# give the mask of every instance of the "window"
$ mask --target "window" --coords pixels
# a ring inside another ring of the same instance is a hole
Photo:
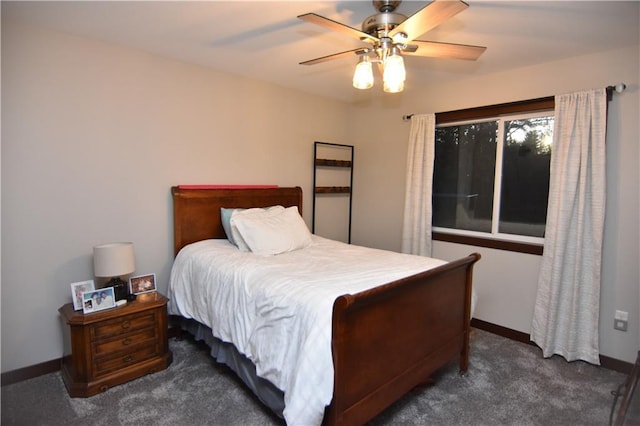
[[[532,107],[533,111],[527,111],[520,103],[497,106],[495,110],[482,109],[477,118],[473,116],[474,109],[466,118],[458,112],[444,114],[456,114],[456,120],[437,119],[433,184],[433,215],[434,239],[442,239],[443,234],[471,237],[476,245],[478,240],[487,240],[500,241],[508,241],[541,247],[545,229],[554,118],[547,98],[544,111],[538,106]],[[508,108],[516,104],[513,112]]]

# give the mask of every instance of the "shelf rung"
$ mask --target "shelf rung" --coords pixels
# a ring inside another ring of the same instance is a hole
[[[316,159],[314,163],[318,166],[342,167],[343,167],[347,168],[352,166],[352,162],[347,160],[343,160],[323,159]]]
[[[315,193],[318,194],[328,194],[343,193],[348,194],[351,192],[351,188],[347,186],[343,187],[333,186],[320,186],[315,188]]]

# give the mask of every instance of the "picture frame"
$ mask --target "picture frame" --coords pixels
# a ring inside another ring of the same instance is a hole
[[[83,293],[83,304],[82,306],[84,314],[96,312],[116,307],[115,295],[113,287],[107,287],[96,290]]]
[[[83,310],[83,299],[82,294],[85,292],[95,291],[95,287],[94,280],[85,280],[87,281],[76,282],[70,284],[71,288],[71,294],[73,305],[75,311]]]
[[[156,291],[156,277],[155,273],[153,274],[141,275],[130,278],[129,283],[129,287],[130,293],[135,295],[139,294],[152,292]]]

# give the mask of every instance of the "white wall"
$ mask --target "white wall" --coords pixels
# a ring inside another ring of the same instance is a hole
[[[631,362],[635,361],[640,341],[640,285],[640,222],[639,195],[640,143],[639,138],[640,94],[639,45],[628,48],[554,62],[477,78],[462,78],[450,84],[420,88],[411,86],[409,74],[406,90],[393,103],[361,102],[353,121],[359,126],[354,142],[360,146],[359,157],[367,167],[356,167],[355,213],[353,242],[395,250],[400,248],[406,150],[410,123],[401,121],[402,114],[440,112],[548,96],[624,82],[629,88],[610,102],[607,138],[607,197],[602,278],[600,326],[600,354]],[[476,318],[527,333],[530,329],[540,257],[442,242],[435,242],[434,256],[449,260],[477,251],[483,256],[476,269],[475,283],[479,296]],[[629,311],[629,329],[626,333],[612,330],[615,309]]]
[[[305,217],[309,223],[311,211],[312,148],[315,140],[355,145],[353,243],[395,250],[400,248],[406,153],[409,124],[401,120],[402,114],[441,111],[519,100],[602,86],[623,81],[630,87],[610,104],[608,163],[609,176],[602,297],[601,354],[633,362],[640,341],[639,288],[640,275],[638,190],[640,159],[638,136],[639,94],[638,47],[584,57],[433,87],[411,87],[411,75],[405,93],[370,102],[365,94],[360,104],[352,106],[79,37],[22,26],[2,20],[2,288],[1,315],[2,373],[62,356],[62,330],[56,308],[70,301],[69,283],[92,278],[91,246],[108,241],[129,240],[135,242],[138,273],[156,272],[160,289],[166,289],[172,254],[170,186],[181,183],[271,183],[302,186],[305,193]],[[528,333],[540,257],[437,242],[434,255],[447,259],[478,251],[484,255],[476,271],[476,284],[480,299],[476,318]],[[612,331],[613,312],[616,308],[630,312],[629,333]]]
[[[170,185],[189,183],[271,183],[286,186],[302,186],[305,195],[311,193],[313,141],[320,140],[347,144],[347,106],[320,98],[91,40],[2,21],[2,372],[8,371],[62,357],[62,330],[57,308],[71,300],[69,283],[92,278],[92,246],[111,241],[134,241],[138,273],[157,273],[159,290],[165,291],[172,258],[172,237]],[[311,199],[305,196],[304,217],[310,223]]]

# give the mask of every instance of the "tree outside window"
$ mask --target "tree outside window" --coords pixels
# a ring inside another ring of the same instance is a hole
[[[440,232],[455,231],[485,234],[491,238],[533,241],[544,238],[553,132],[553,112],[544,112],[498,117],[468,122],[448,123],[437,127],[435,138],[435,155],[433,185],[433,226]]]

